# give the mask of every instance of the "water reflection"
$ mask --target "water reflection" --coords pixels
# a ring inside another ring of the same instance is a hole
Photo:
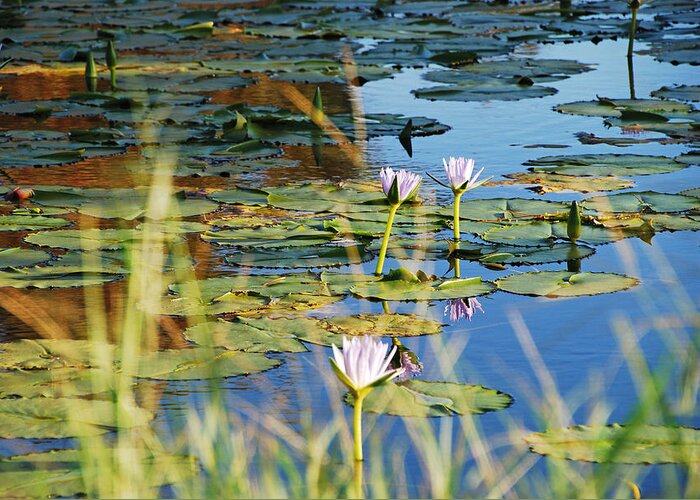
[[[397,351],[391,361],[391,365],[393,369],[403,368],[403,372],[397,377],[397,381],[402,381],[418,375],[423,372],[423,365],[416,354],[411,350],[403,345],[397,338],[392,338],[392,344],[397,347]]]
[[[444,315],[449,314],[449,318],[452,323],[457,322],[465,318],[470,321],[477,310],[483,313],[485,312],[479,301],[475,298],[471,297],[467,299],[455,299],[449,300],[445,308]]]

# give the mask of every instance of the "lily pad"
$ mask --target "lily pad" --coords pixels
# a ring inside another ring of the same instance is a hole
[[[69,220],[61,218],[41,215],[0,215],[0,231],[15,231],[32,230],[47,229],[63,227],[70,224]]]
[[[63,398],[44,398],[40,399],[0,399],[0,414],[4,423],[0,428],[0,438],[8,439],[21,438],[61,438],[98,435],[107,432],[111,429],[128,428],[147,424],[153,417],[151,413],[136,406],[122,407],[117,412],[117,404],[110,401]]]
[[[225,261],[238,266],[249,267],[286,268],[286,269],[301,268],[333,267],[344,265],[357,264],[371,260],[373,254],[369,253],[363,245],[352,245],[348,246],[326,246],[300,247],[281,250],[260,250],[230,255],[226,256]]]
[[[477,221],[498,221],[518,219],[529,219],[545,215],[568,213],[568,207],[566,203],[524,198],[495,198],[491,199],[485,199],[463,200],[460,209],[460,218]],[[451,215],[452,209],[447,207],[439,212],[445,215]]]
[[[237,204],[259,206],[267,206],[268,202],[267,200],[268,194],[266,191],[254,189],[237,188],[229,190],[215,192],[209,195],[209,198],[216,201],[229,204]]]
[[[97,370],[81,368],[62,368],[58,367],[48,370],[16,370],[0,372],[0,398],[16,397],[29,398],[35,398],[39,397],[52,398],[82,396],[100,393],[109,390],[109,386],[98,386],[98,380],[109,380],[111,372],[101,372]],[[0,357],[4,356],[0,352]]]
[[[519,222],[490,229],[478,235],[483,239],[489,242],[506,245],[526,247],[550,247],[557,241],[568,240],[567,227],[567,222],[560,222],[552,223],[544,221],[529,221],[527,222]],[[578,240],[592,245],[605,244],[625,238],[636,236],[632,231],[628,233],[622,230],[615,230],[604,227],[582,225],[581,234]]]
[[[648,191],[644,192],[639,192],[621,193],[605,196],[599,196],[586,199],[584,202],[586,208],[598,212],[636,212],[640,213],[681,212],[696,210],[700,210],[700,200],[697,198],[680,194],[669,194]]]
[[[700,101],[700,86],[696,85],[678,85],[680,86],[668,87],[664,86],[657,90],[651,92],[651,96],[665,99],[673,99],[683,101]]]
[[[188,349],[157,351],[141,357],[138,368],[133,375],[137,377],[158,380],[190,380],[224,378],[247,374],[257,373],[274,368],[282,364],[279,360],[268,358],[261,354],[202,347]]]
[[[325,231],[292,222],[284,222],[279,225],[216,231],[217,232],[206,232],[201,236],[203,240],[220,245],[257,248],[270,248],[293,247],[317,245],[329,242],[334,237],[335,233],[330,231]]]
[[[619,190],[629,188],[633,186],[634,182],[612,176],[604,177],[585,177],[570,175],[563,175],[555,173],[538,173],[516,173],[504,175],[510,180],[497,182],[493,184],[531,184],[535,186],[527,188],[539,194],[543,194],[551,192],[570,191],[575,191],[584,193]]]
[[[87,368],[91,366],[92,353],[96,349],[113,351],[114,347],[109,344],[101,344],[97,345],[89,341],[82,340],[48,339],[21,339],[14,342],[0,344],[0,368],[14,370],[27,370],[73,368]]]
[[[553,298],[612,293],[628,289],[639,284],[639,279],[612,273],[593,273],[589,272],[579,273],[564,271],[540,271],[512,275],[501,278],[496,281],[497,288],[516,294],[527,295],[544,296]]]
[[[257,322],[250,320],[206,322],[189,328],[184,332],[185,338],[202,346],[223,347],[230,350],[262,353],[269,352],[303,352],[307,350],[297,339],[297,333],[310,329],[317,328],[315,320],[302,318],[290,319],[271,319],[263,318]]]
[[[589,177],[608,176],[624,176],[647,175],[677,171],[688,166],[673,159],[661,156],[606,154],[591,154],[589,155],[573,155],[547,156],[526,162],[525,166],[530,166],[529,170],[540,173],[540,172]]]
[[[44,247],[91,251],[98,250],[119,250],[142,242],[146,233],[140,230],[128,229],[108,229],[86,228],[77,230],[67,230],[47,231],[30,234],[25,238],[26,242]],[[165,234],[167,238],[171,240],[179,236]]]
[[[413,314],[359,314],[351,316],[326,318],[322,321],[326,329],[335,334],[337,339],[342,335],[356,336],[361,335],[369,335],[399,337],[407,337],[438,334],[442,329],[442,324],[438,321],[421,317]],[[339,343],[339,339],[334,342]]]
[[[363,405],[363,411],[408,417],[437,417],[478,414],[504,409],[510,406],[513,400],[511,396],[496,390],[478,386],[447,382],[434,382],[418,380],[410,380],[400,383],[388,383],[374,389],[366,398]],[[353,397],[348,393],[345,397],[345,401],[350,405],[354,404]]]
[[[349,290],[354,294],[364,298],[401,301],[418,300],[437,300],[457,298],[473,297],[489,293],[496,288],[493,284],[478,277],[463,279],[433,280],[421,282],[416,275],[404,269],[391,270],[391,272],[379,281],[355,285]]]
[[[29,288],[58,288],[86,286],[114,281],[123,277],[123,270],[97,265],[62,265],[58,262],[54,265],[25,267],[21,268],[11,268],[4,270],[0,270],[0,287]]]
[[[466,81],[457,85],[447,85],[424,88],[412,91],[416,97],[436,101],[512,101],[533,98],[539,98],[555,94],[557,90],[553,88],[536,85],[522,85],[515,82],[509,82],[496,79],[490,79],[486,81]]]
[[[603,463],[647,464],[672,463],[700,463],[700,430],[694,428],[650,425],[639,425],[629,426],[614,424],[613,425],[579,426],[549,430],[542,433],[533,433],[524,438],[530,446],[531,451],[543,455],[564,459]]]
[[[29,266],[44,262],[52,258],[52,255],[46,252],[37,250],[22,248],[0,248],[0,269],[15,267],[13,268]]]
[[[580,115],[606,117],[617,117],[621,116],[621,110],[629,110],[641,112],[660,114],[673,113],[682,113],[691,111],[692,107],[686,104],[674,101],[666,101],[655,99],[614,99],[600,98],[599,100],[593,101],[584,101],[561,104],[554,108],[561,113]]]
[[[586,258],[595,253],[595,249],[581,245],[573,245],[569,243],[557,243],[548,247],[534,247],[490,245],[475,245],[470,249],[461,248],[453,252],[452,257],[469,260],[476,260],[485,264],[508,264],[513,265],[553,263]]]

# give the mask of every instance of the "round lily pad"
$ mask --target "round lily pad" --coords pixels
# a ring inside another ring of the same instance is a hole
[[[665,113],[686,112],[690,111],[693,107],[683,103],[672,101],[665,101],[657,99],[637,99],[633,100],[627,99],[609,99],[604,98],[594,101],[584,101],[561,104],[555,107],[556,110],[562,113],[579,115],[609,117],[617,117],[621,116],[621,110],[625,109],[642,112],[653,113]]]
[[[525,440],[530,446],[531,451],[543,455],[571,460],[605,463],[648,464],[671,463],[700,463],[700,430],[694,428],[650,425],[635,425],[629,426],[614,424],[613,425],[579,426],[554,429],[526,436]]]
[[[497,390],[486,388],[482,386],[470,385],[448,382],[434,382],[418,380],[408,380],[400,383],[388,383],[375,388],[366,398],[363,405],[363,411],[409,417],[439,417],[478,414],[504,409],[512,404],[512,397]],[[344,400],[350,405],[354,404],[353,396],[347,393]]]
[[[357,264],[371,260],[373,254],[369,253],[363,245],[352,245],[350,246],[324,246],[304,247],[274,250],[260,250],[243,253],[238,253],[226,256],[226,262],[240,266],[247,267],[288,268],[286,269],[301,268],[330,267],[353,264]]]
[[[61,339],[21,339],[14,342],[0,343],[0,368],[14,370],[30,370],[66,368],[87,368],[91,366],[92,353],[97,349],[113,351],[113,345],[103,343],[96,345],[90,341]]]
[[[682,212],[700,209],[700,201],[698,198],[681,194],[670,194],[647,191],[645,192],[637,192],[621,193],[605,196],[599,196],[586,199],[584,202],[585,208],[599,212],[632,212],[647,213],[654,212],[658,213],[663,212]]]
[[[146,233],[144,231],[128,229],[108,229],[86,228],[78,230],[63,230],[39,232],[28,235],[25,239],[26,242],[45,247],[87,251],[102,250],[119,250],[141,242]],[[178,237],[175,235],[170,235],[171,239]]]
[[[270,319],[264,318],[257,322],[250,320],[206,322],[189,328],[184,332],[185,337],[189,340],[203,346],[210,346],[223,347],[230,350],[264,353],[269,352],[303,352],[307,350],[297,339],[297,333],[317,327],[317,321],[305,318],[285,319]],[[261,320],[265,324],[259,324]]]
[[[138,368],[133,375],[137,377],[158,380],[188,380],[226,378],[235,376],[262,372],[277,367],[283,363],[279,360],[268,358],[262,354],[211,348],[193,348],[187,349],[158,351],[140,357]]]
[[[573,155],[545,156],[525,163],[531,171],[590,177],[595,176],[624,176],[647,175],[672,172],[686,168],[687,164],[680,163],[671,158],[656,156],[625,154],[591,154],[587,155]]]
[[[113,374],[92,369],[56,367],[52,369],[13,370],[0,372],[0,398],[14,397],[31,398],[41,397],[48,398],[83,396],[105,391],[111,389],[106,386],[100,388],[96,383],[99,376],[102,380],[106,380]]]
[[[497,288],[516,294],[552,297],[569,297],[585,295],[595,295],[607,293],[612,293],[628,289],[640,283],[638,279],[619,274],[591,272],[577,273],[565,271],[540,271],[512,275],[501,278],[496,281]]]
[[[665,99],[672,99],[684,101],[700,101],[700,85],[678,85],[680,86],[668,87],[664,86],[657,90],[651,92],[651,96]]]
[[[207,232],[201,236],[203,240],[220,245],[256,248],[274,248],[308,246],[317,245],[329,242],[334,237],[335,233],[331,231],[325,231],[292,222],[284,222],[278,225]]]
[[[69,220],[61,218],[41,215],[0,215],[0,231],[14,231],[47,229],[63,227],[70,224]]]
[[[147,424],[153,416],[150,412],[135,406],[123,407],[118,412],[116,403],[110,401],[63,398],[38,398],[36,399],[0,399],[0,415],[4,424],[0,427],[0,438],[8,439],[19,438],[64,438],[78,436],[90,436],[102,434],[112,429],[133,427]]]
[[[432,280],[423,282],[415,275],[404,269],[392,270],[389,274],[379,281],[355,285],[349,290],[354,294],[364,298],[370,298],[384,300],[406,301],[411,300],[436,300],[471,297],[487,294],[494,290],[495,286],[488,281],[484,281],[479,277],[463,279]]]
[[[0,269],[12,267],[22,267],[29,266],[44,262],[48,260],[52,257],[49,253],[37,250],[22,248],[0,248]]]
[[[489,242],[506,245],[527,247],[531,246],[544,247],[550,247],[558,241],[568,239],[566,222],[526,221],[491,228],[479,235],[482,239]],[[635,233],[612,228],[583,225],[581,229],[581,234],[578,240],[592,245],[605,244],[625,238],[635,236]]]
[[[492,245],[475,245],[470,249],[458,249],[452,255],[456,258],[478,261],[485,264],[508,264],[513,265],[553,263],[586,258],[595,253],[595,249],[581,245],[573,245],[569,243],[557,243],[551,246],[543,247],[535,246],[531,247]]]
[[[517,173],[504,175],[510,180],[497,182],[496,184],[532,184],[534,187],[527,188],[539,194],[543,194],[551,192],[570,191],[575,191],[584,193],[606,191],[614,191],[629,188],[635,184],[632,181],[611,176],[605,177],[583,177],[571,175],[563,175],[555,173],[535,172],[529,172],[525,173]]]
[[[55,265],[25,267],[20,269],[14,268],[0,270],[0,287],[29,288],[54,288],[77,287],[105,283],[123,278],[123,270],[97,265],[96,266],[83,264],[79,265],[61,265],[59,260]]]

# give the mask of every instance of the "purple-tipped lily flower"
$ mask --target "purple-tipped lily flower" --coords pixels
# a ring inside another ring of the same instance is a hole
[[[445,184],[429,174],[431,178],[443,186],[451,189],[456,193],[462,193],[480,186],[492,178],[491,177],[478,181],[479,176],[483,172],[484,167],[474,174],[475,160],[462,157],[450,157],[448,161],[443,157],[443,163],[449,184]]]
[[[448,304],[445,308],[445,315],[449,314],[450,322],[456,322],[466,317],[471,322],[472,317],[477,309],[483,313],[484,311],[479,301],[475,298],[468,298],[466,303],[464,299],[458,299],[450,300]]]
[[[334,344],[332,345],[333,353],[333,358],[329,358],[335,372],[338,377],[348,388],[354,396],[366,393],[372,388],[389,381],[401,374],[404,370],[403,368],[391,369],[389,365],[396,351],[395,345],[387,355],[388,345],[369,335],[354,337],[349,341],[344,335],[342,342],[343,347],[342,351]]]
[[[422,179],[420,175],[404,170],[394,171],[392,168],[388,167],[382,169],[380,173],[383,191],[392,205],[399,205],[414,195]]]

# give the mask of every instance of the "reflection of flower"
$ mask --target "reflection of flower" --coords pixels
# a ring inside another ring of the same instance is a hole
[[[488,180],[487,178],[477,182],[479,175],[483,172],[484,167],[472,176],[475,163],[475,159],[466,159],[462,157],[450,157],[448,163],[443,157],[443,162],[444,166],[450,186],[454,192],[471,190],[479,186]]]
[[[403,372],[403,368],[395,369],[388,369],[391,360],[397,349],[395,345],[387,356],[388,345],[369,335],[355,337],[350,340],[343,336],[343,348],[342,353],[333,343],[332,347],[334,358],[329,358],[338,377],[351,391],[354,395],[393,379]]]
[[[450,300],[445,308],[444,314],[449,313],[450,321],[455,322],[460,320],[466,317],[470,322],[472,317],[477,309],[483,313],[484,311],[479,301],[475,298],[468,298],[466,303],[464,299],[458,299]]]
[[[420,175],[404,170],[394,171],[391,167],[381,169],[380,175],[384,194],[388,197],[391,204],[401,204],[413,195],[417,189],[422,179]],[[396,185],[397,192],[392,194],[392,189]]]
[[[403,369],[403,372],[397,377],[397,381],[403,381],[413,376],[416,376],[423,372],[423,366],[415,353],[405,346],[396,338],[392,338],[393,345],[397,347],[397,351],[393,357],[391,362],[391,366],[398,369],[399,368]]]

